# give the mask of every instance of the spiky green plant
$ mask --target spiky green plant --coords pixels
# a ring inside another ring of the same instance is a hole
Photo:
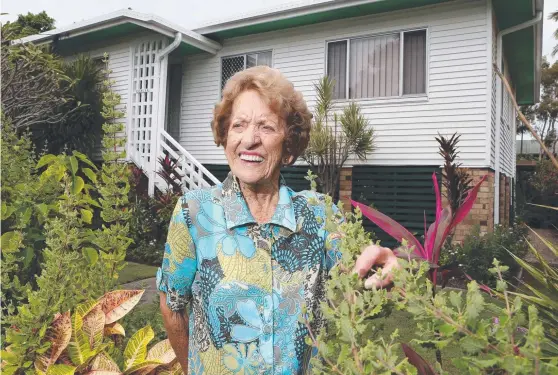
[[[322,192],[335,196],[339,182],[340,170],[351,155],[360,160],[365,160],[374,148],[374,131],[367,119],[361,112],[360,107],[354,102],[343,108],[341,114],[335,113],[335,104],[333,98],[334,81],[329,77],[325,76],[319,82],[314,85],[317,96],[314,118],[314,123],[311,132],[309,145],[302,158],[311,165],[316,168]]]
[[[534,280],[530,282],[525,282],[521,284],[525,292],[515,292],[514,294],[518,295],[527,302],[536,305],[540,312],[542,320],[547,328],[546,333],[554,344],[554,349],[558,354],[558,267],[556,263],[551,264],[531,242],[527,241],[528,243],[530,252],[535,256],[537,263],[531,264],[510,252],[511,255],[517,262]],[[557,260],[558,258],[558,248],[549,241],[540,235],[533,229],[529,228],[532,232]]]

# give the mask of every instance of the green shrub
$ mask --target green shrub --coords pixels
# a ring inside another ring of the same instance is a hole
[[[133,213],[130,223],[130,235],[134,242],[127,251],[127,260],[145,264],[160,265],[162,261],[167,233],[173,210],[179,197],[183,194],[179,185],[173,187],[169,182],[167,192],[156,191],[155,197],[149,197],[144,189],[143,172],[136,167],[132,167],[132,171],[130,181],[131,186],[130,193],[131,210]],[[172,178],[166,178],[163,172],[169,169],[165,164],[166,159],[160,159],[159,163],[161,170],[159,173],[164,180],[172,180]]]
[[[449,240],[440,260],[440,266],[457,266],[466,273],[473,279],[480,283],[486,284],[490,286],[494,286],[497,280],[496,276],[488,271],[491,266],[493,259],[499,259],[502,264],[509,267],[509,271],[504,275],[505,279],[513,282],[520,268],[510,253],[521,258],[528,252],[528,245],[525,239],[528,229],[524,224],[518,223],[511,227],[496,226],[493,232],[481,236],[479,227],[476,225],[460,244],[452,244]]]
[[[517,194],[517,205],[518,215],[530,226],[537,228],[551,228],[558,225],[558,216],[553,211],[532,205],[534,204],[550,206],[558,206],[558,172],[549,159],[543,159],[538,161],[534,171],[518,170],[517,183],[516,182]]]
[[[419,346],[432,350],[451,347],[459,350],[459,354],[451,361],[460,374],[552,374],[558,373],[558,357],[547,357],[541,349],[549,343],[536,307],[532,304],[524,306],[520,297],[513,298],[501,276],[509,269],[495,260],[489,272],[497,279],[496,290],[504,298],[504,303],[495,303],[481,294],[481,287],[475,280],[469,284],[467,292],[445,291],[433,295],[433,283],[428,279],[430,264],[411,256],[412,250],[404,247],[399,249],[402,258],[400,262],[401,269],[394,271],[394,285],[389,289],[365,290],[364,283],[353,271],[356,259],[370,239],[362,227],[361,214],[358,210],[355,215],[340,226],[341,236],[340,249],[343,255],[341,262],[331,271],[325,294],[328,301],[321,304],[325,327],[316,335],[312,319],[302,321],[310,333],[307,340],[320,354],[312,360],[313,374],[327,375],[332,374],[355,375],[373,374],[448,374],[442,357],[435,365],[430,365],[411,348]],[[408,343],[400,343],[397,326],[384,331],[382,318],[389,315],[393,309],[410,312],[415,328],[414,338]],[[328,221],[335,216],[330,210],[326,214]],[[406,358],[399,355],[402,346]]]
[[[123,131],[123,124],[117,121],[124,113],[115,109],[120,103],[120,97],[109,89],[112,82],[106,82],[107,89],[103,95],[103,116],[107,122],[103,125],[104,163],[100,171],[84,154],[74,151],[69,155],[44,155],[33,169],[41,170],[40,174],[33,174],[35,181],[31,178],[31,183],[45,184],[54,183],[60,185],[62,194],[49,206],[37,199],[37,213],[45,216],[43,233],[44,239],[44,259],[40,276],[32,273],[29,277],[37,277],[37,288],[26,288],[24,298],[18,303],[17,310],[12,306],[3,317],[3,327],[7,327],[5,344],[17,345],[20,357],[18,364],[26,368],[44,345],[38,332],[44,332],[58,313],[67,311],[80,303],[94,299],[113,289],[117,281],[119,270],[123,268],[126,250],[132,240],[128,237],[130,214],[128,203],[128,166],[120,161],[125,158],[125,153],[121,150],[125,141],[117,135]],[[12,252],[22,247],[22,235],[15,231],[9,238],[2,237],[4,255],[4,243],[9,244],[8,248]],[[6,202],[6,209],[2,209],[3,216],[9,216],[4,212],[19,202],[12,200],[18,195],[12,194]],[[100,226],[94,226],[94,208],[98,208]],[[24,210],[26,218],[35,214],[34,210]],[[3,283],[3,289],[10,289],[12,282]],[[18,187],[25,191],[35,185]]]
[[[137,307],[124,317],[122,324],[126,332],[134,332],[147,325],[151,326],[155,335],[155,340],[159,341],[167,338],[167,335],[164,326],[158,299],[157,301],[152,303],[142,305]]]
[[[62,187],[58,181],[50,178],[39,178],[36,155],[28,133],[17,134],[9,119],[3,119],[1,137],[1,184],[0,189],[2,204],[1,220],[2,234],[2,308],[4,313],[11,304],[25,302],[25,291],[24,284],[33,289],[36,285],[35,275],[40,273],[42,267],[43,257],[42,250],[45,245],[45,236],[43,229],[46,220],[58,211],[58,197],[62,192]]]

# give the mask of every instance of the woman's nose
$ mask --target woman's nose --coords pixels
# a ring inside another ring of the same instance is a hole
[[[260,138],[259,131],[253,126],[249,126],[246,130],[243,135],[242,141],[245,147],[248,148],[252,147],[260,142]]]

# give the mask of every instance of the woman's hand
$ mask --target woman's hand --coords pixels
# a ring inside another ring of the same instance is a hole
[[[382,276],[375,274],[365,280],[364,285],[366,289],[385,287],[391,283],[393,276],[393,270],[400,267],[397,258],[391,249],[375,245],[368,245],[357,259],[354,271],[362,278],[366,276],[373,266],[382,266]]]

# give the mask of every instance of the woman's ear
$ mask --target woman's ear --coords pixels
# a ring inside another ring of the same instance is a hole
[[[283,165],[287,166],[292,164],[294,161],[294,156],[290,155],[288,155],[283,158]]]

